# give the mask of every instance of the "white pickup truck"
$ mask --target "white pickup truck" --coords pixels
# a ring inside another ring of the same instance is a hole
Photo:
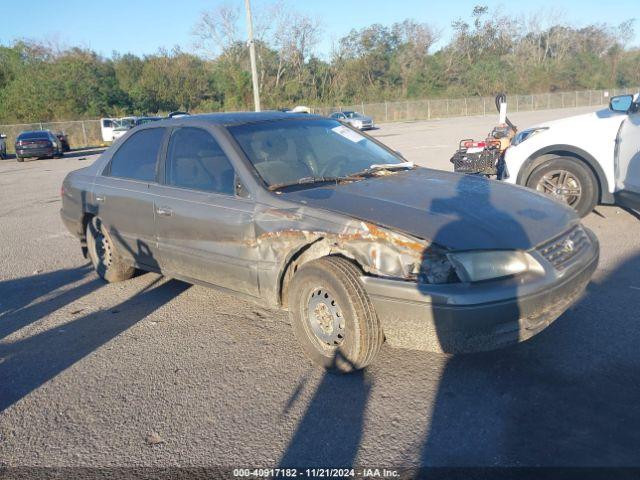
[[[540,124],[518,132],[511,145],[505,153],[506,174],[502,178],[508,182],[524,185],[550,195],[569,204],[582,216],[586,215],[598,204],[617,204],[629,208],[640,209],[640,95],[612,96],[608,109]]]

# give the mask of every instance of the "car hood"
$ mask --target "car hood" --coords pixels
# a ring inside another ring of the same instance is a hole
[[[431,241],[443,247],[454,250],[499,249],[529,249],[560,234],[579,221],[573,210],[549,198],[528,189],[478,177],[451,173],[423,168],[415,169],[353,182],[284,192],[280,198],[311,207],[323,209],[356,218]]]

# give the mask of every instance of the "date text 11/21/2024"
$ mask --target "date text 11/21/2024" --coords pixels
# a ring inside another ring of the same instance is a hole
[[[309,468],[305,469],[289,468],[242,468],[233,470],[233,476],[239,478],[245,477],[266,478],[336,478],[396,478],[400,476],[399,471],[394,469],[378,468],[362,468],[358,469],[350,468]]]

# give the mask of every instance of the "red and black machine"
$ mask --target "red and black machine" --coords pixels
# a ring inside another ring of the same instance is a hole
[[[494,127],[486,139],[478,141],[471,139],[464,139],[460,141],[458,149],[450,160],[454,164],[454,172],[477,175],[481,175],[491,178],[503,179],[507,174],[504,159],[504,153],[509,146],[517,131],[517,127],[506,117],[506,94],[498,94],[496,98],[496,107],[500,115],[498,125]]]

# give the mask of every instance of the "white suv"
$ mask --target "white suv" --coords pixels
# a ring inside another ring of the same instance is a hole
[[[608,109],[540,124],[519,132],[505,154],[506,173],[502,175],[505,181],[527,186],[550,195],[569,204],[582,216],[588,214],[598,203],[615,204],[636,209],[640,208],[640,98],[638,94],[612,97]]]

